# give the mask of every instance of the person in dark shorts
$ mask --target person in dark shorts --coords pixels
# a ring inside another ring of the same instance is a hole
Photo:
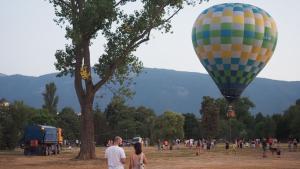
[[[293,143],[293,147],[294,151],[297,151],[297,147],[298,141],[296,138],[294,138]]]
[[[198,155],[196,156],[200,155],[202,147],[202,143],[200,139],[197,141],[196,149],[197,149],[196,155]]]
[[[263,158],[267,157],[266,156],[267,144],[267,140],[265,139],[263,139],[262,144],[263,154]]]
[[[225,146],[226,152],[229,148],[229,142],[227,140],[225,143]]]
[[[207,150],[210,151],[211,145],[211,141],[209,141],[211,140],[207,141]]]

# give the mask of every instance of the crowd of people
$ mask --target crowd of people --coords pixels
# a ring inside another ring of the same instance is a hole
[[[265,138],[261,139],[254,139],[246,141],[243,139],[237,139],[230,145],[230,141],[223,141],[225,144],[225,149],[227,153],[231,149],[236,153],[238,149],[250,148],[257,149],[262,149],[262,155],[264,158],[267,157],[267,150],[269,150],[272,154],[276,154],[279,158],[281,154],[281,149],[279,140],[275,138],[270,138],[266,139]],[[199,140],[189,139],[183,140],[177,139],[169,141],[157,139],[157,145],[158,151],[171,150],[180,148],[180,145],[186,147],[190,149],[196,149],[196,155],[198,156],[204,151],[209,151],[215,148],[217,141],[214,139],[197,139]],[[107,144],[107,148],[105,152],[105,158],[107,158],[108,169],[124,169],[125,162],[126,160],[126,156],[123,147],[119,147],[125,144],[124,143],[121,137],[117,136],[112,140],[108,140]],[[145,139],[133,144],[134,152],[130,156],[129,165],[129,169],[144,169],[145,164],[147,164],[147,160],[146,155],[142,152],[142,147],[149,145],[150,139]],[[290,139],[288,142],[288,147],[289,151],[297,151],[298,139]]]
[[[297,146],[299,141],[295,138],[293,139],[289,139],[288,144],[288,148],[290,152],[293,151],[297,151],[297,147],[299,146]]]

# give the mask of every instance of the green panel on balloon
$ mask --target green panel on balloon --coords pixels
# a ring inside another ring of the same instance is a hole
[[[275,22],[269,14],[263,10],[253,5],[238,3],[227,3],[213,6],[203,11],[196,20],[193,27],[192,34],[193,45],[201,62],[215,82],[226,99],[230,101],[237,99],[249,84],[264,67],[270,59],[274,52],[277,41],[277,30]]]

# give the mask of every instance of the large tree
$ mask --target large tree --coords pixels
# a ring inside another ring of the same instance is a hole
[[[112,135],[111,129],[106,118],[104,113],[102,112],[101,111],[98,105],[96,105],[96,107],[94,111],[94,122],[95,136],[95,140],[96,144],[101,145],[107,145],[105,144],[109,137],[110,139]]]
[[[179,138],[181,138],[180,139],[184,137],[184,128],[183,130],[184,122],[184,116],[178,113],[173,112],[169,111],[166,111],[166,112],[157,118],[155,126],[155,134],[157,139],[161,139],[172,140]]]
[[[137,107],[135,111],[134,121],[138,122],[137,123],[137,131],[136,131],[141,137],[146,138],[150,138],[151,143],[153,143],[154,139],[154,131],[156,116],[155,112],[151,109],[147,108],[143,106],[139,106],[141,107]]]
[[[300,135],[300,100],[299,98],[296,102],[296,104],[292,105],[285,111],[284,116],[284,117],[288,123],[286,125],[290,126],[289,127],[289,136],[293,138],[298,137],[299,139]]]
[[[194,114],[190,113],[183,114],[184,118],[185,116],[184,127],[184,134],[186,139],[192,139],[190,138],[197,139],[201,138],[202,134],[201,136],[200,126],[199,122]]]
[[[0,149],[13,149],[17,146],[23,135],[23,131],[24,127],[30,123],[33,115],[35,114],[35,109],[25,105],[22,101],[16,101],[13,103],[11,103],[9,107],[4,107],[0,106]]]
[[[218,132],[219,122],[219,108],[217,105],[216,101],[212,98],[208,96],[204,96],[201,105],[200,113],[201,117],[201,124],[203,128],[205,136],[210,139],[211,139],[217,136]]]
[[[47,110],[48,110],[48,112],[53,114],[57,114],[57,106],[59,98],[60,97],[56,96],[56,86],[54,82],[52,82],[50,83],[45,85],[45,89],[44,93],[42,93],[44,101],[44,103],[42,107]]]
[[[74,75],[74,84],[76,92],[81,108],[82,117],[81,126],[81,147],[78,159],[95,159],[94,130],[92,109],[96,92],[106,84],[110,82],[120,82],[121,86],[128,77],[132,77],[132,73],[138,73],[141,69],[142,65],[138,58],[132,54],[141,44],[149,40],[150,34],[153,30],[159,30],[163,32],[169,32],[171,26],[170,21],[183,7],[185,3],[189,5],[194,3],[194,0],[142,0],[140,1],[132,0],[50,0],[48,1],[53,4],[55,10],[57,24],[65,27],[66,31],[65,37],[71,41],[71,44],[66,45],[65,50],[58,50],[55,55],[57,60],[55,66],[60,71],[60,75],[65,75],[69,74]],[[91,40],[97,37],[99,33],[106,41],[104,53],[99,56],[98,62],[92,67],[90,59],[90,50]],[[140,8],[131,13],[126,13],[123,7],[132,8],[133,3]],[[92,74],[92,69],[99,77],[100,81],[93,81]]]

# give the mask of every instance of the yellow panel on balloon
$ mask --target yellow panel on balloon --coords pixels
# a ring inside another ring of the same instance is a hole
[[[244,16],[247,17],[254,17],[253,13],[251,11],[247,10],[244,11]]]
[[[253,46],[252,49],[252,53],[259,53],[259,52],[261,48],[257,46]]]
[[[223,16],[232,16],[233,15],[233,11],[230,9],[224,9]]]
[[[212,44],[212,50],[215,51],[220,51],[221,46],[219,45],[221,44]]]
[[[249,56],[250,53],[246,52],[242,52],[241,56],[241,60],[247,60]]]
[[[221,52],[221,56],[224,60],[226,58],[230,58],[232,54],[231,51],[223,51]]]
[[[242,49],[242,45],[240,44],[232,44],[232,50],[235,51],[241,51]]]
[[[233,18],[233,23],[244,24],[244,16],[240,15],[234,15]]]

